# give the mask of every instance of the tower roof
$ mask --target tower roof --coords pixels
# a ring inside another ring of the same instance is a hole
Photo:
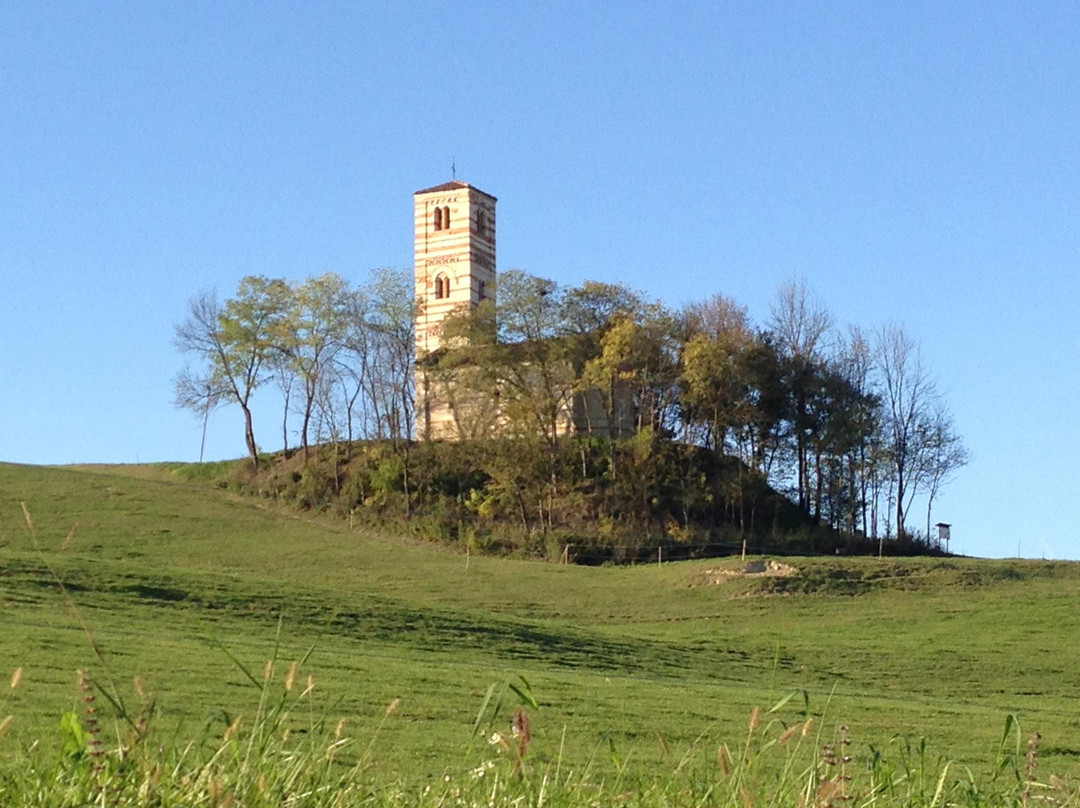
[[[414,192],[414,196],[423,194],[449,191],[466,189],[470,189],[485,196],[497,201],[495,197],[465,182],[456,180],[452,181]]]

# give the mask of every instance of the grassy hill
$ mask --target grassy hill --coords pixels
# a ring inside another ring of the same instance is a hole
[[[23,667],[23,682],[0,709],[15,716],[6,743],[52,737],[60,715],[77,703],[74,670],[89,666],[100,682],[106,677],[81,624],[88,625],[122,694],[133,701],[133,676],[157,697],[156,727],[181,734],[204,725],[219,735],[233,715],[253,712],[259,694],[217,642],[256,673],[278,648],[279,672],[313,648],[299,675],[314,676],[316,707],[332,721],[344,716],[362,738],[385,719],[373,756],[387,776],[423,777],[459,765],[489,684],[525,676],[540,706],[532,712],[533,754],[603,771],[631,760],[643,770],[664,770],[689,748],[714,756],[717,743],[742,737],[752,707],[768,708],[794,689],[806,690],[810,712],[827,734],[844,721],[857,749],[888,748],[894,735],[926,738],[931,749],[986,772],[994,764],[1007,714],[1043,736],[1040,763],[1051,772],[1080,773],[1079,650],[1073,638],[1080,592],[1080,564],[956,559],[785,559],[794,569],[786,576],[747,576],[737,560],[590,568],[461,555],[304,517],[196,484],[164,467],[55,469],[0,464],[0,668]],[[804,721],[801,695],[774,713],[786,725]],[[76,608],[62,594],[47,566],[53,566]],[[397,697],[402,705],[387,720],[384,707]],[[33,519],[33,531],[24,524],[22,501]]]

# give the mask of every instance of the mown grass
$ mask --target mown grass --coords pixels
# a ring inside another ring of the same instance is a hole
[[[766,708],[796,690],[807,692],[775,713],[775,735],[812,717],[827,738],[843,720],[862,759],[925,737],[930,748],[974,772],[990,772],[1000,761],[1003,720],[1016,714],[1024,731],[1041,731],[1040,770],[1069,776],[1080,772],[1080,728],[1075,677],[1080,655],[1072,639],[1080,577],[1078,565],[1042,562],[951,560],[799,559],[790,578],[756,579],[734,576],[712,586],[708,572],[733,560],[617,568],[585,568],[461,555],[386,537],[355,533],[332,521],[305,520],[199,483],[214,476],[175,467],[66,470],[0,465],[0,665],[23,669],[23,681],[2,708],[13,717],[0,753],[55,746],[57,722],[78,700],[73,671],[90,667],[100,682],[105,675],[80,626],[89,625],[120,693],[138,676],[155,699],[154,727],[170,738],[206,737],[219,743],[232,715],[252,717],[251,684],[221,647],[254,671],[276,653],[280,660],[307,659],[315,688],[307,695],[309,715],[346,720],[357,738],[369,737],[385,717],[385,706],[400,697],[367,761],[362,783],[436,783],[441,773],[481,764],[462,755],[489,684],[523,674],[535,695],[530,756],[581,773],[588,764],[590,785],[638,777],[637,800],[691,749],[695,772],[714,764],[717,745],[743,736],[753,707]],[[21,501],[32,515],[39,552],[23,522]],[[77,613],[59,590],[49,566],[66,586]],[[681,781],[675,792],[704,793]],[[803,774],[821,761],[799,761]]]

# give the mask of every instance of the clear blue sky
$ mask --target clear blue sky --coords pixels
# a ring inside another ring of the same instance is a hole
[[[623,282],[676,306],[719,291],[746,305],[761,324],[777,286],[798,276],[842,322],[871,328],[898,321],[919,339],[975,458],[941,497],[934,518],[953,522],[954,549],[978,555],[1078,558],[1077,492],[1080,296],[1080,6],[1066,2],[588,3],[117,3],[7,2],[0,14],[0,459],[26,463],[125,462],[198,458],[199,424],[171,406],[173,377],[183,364],[170,342],[189,296],[208,288],[227,296],[248,273],[299,278],[331,270],[360,281],[371,267],[411,265],[411,192],[449,179],[452,158],[461,178],[499,197],[499,264],[573,283],[587,278]],[[207,457],[236,457],[244,453],[239,411],[222,409],[211,418]],[[264,446],[274,449],[277,416],[269,407],[255,429]]]

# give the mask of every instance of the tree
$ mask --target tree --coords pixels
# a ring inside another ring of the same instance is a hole
[[[905,517],[927,467],[925,454],[929,449],[928,437],[932,432],[931,426],[940,398],[935,384],[923,363],[918,345],[899,325],[882,328],[877,335],[877,364],[881,379],[885,445],[892,472],[897,536],[902,540],[906,538]]]
[[[612,478],[616,473],[616,441],[627,436],[628,429],[633,429],[636,414],[636,432],[648,431],[653,439],[665,423],[667,410],[674,397],[677,375],[677,351],[674,346],[671,318],[657,309],[654,315],[635,319],[630,316],[616,315],[600,336],[599,353],[586,361],[575,388],[590,434],[595,427],[593,415],[601,415],[606,423]]]
[[[289,356],[281,347],[276,346],[270,352],[267,362],[269,374],[282,396],[283,400],[282,418],[281,425],[283,443],[282,448],[283,453],[286,457],[290,456],[288,433],[288,425],[292,394],[296,381],[296,374]]]
[[[818,392],[816,388],[819,378],[816,368],[823,358],[825,338],[832,326],[832,320],[825,308],[812,298],[807,289],[800,281],[786,284],[779,289],[770,307],[772,316],[770,330],[786,368],[785,381],[789,399],[789,415],[794,443],[796,466],[796,488],[800,507],[809,512],[810,492],[808,448],[810,442],[821,425],[816,416],[813,398]]]
[[[741,373],[742,355],[753,341],[744,321],[732,323],[721,330],[697,333],[685,344],[682,359],[683,401],[688,417],[701,423],[705,429],[705,443],[721,454],[727,445],[729,433],[741,424],[745,413],[744,379]]]
[[[594,281],[586,281],[580,286],[563,289],[558,324],[559,332],[574,336],[572,357],[575,373],[582,373],[585,363],[599,355],[603,338],[616,323],[628,320],[640,324],[652,307],[646,304],[639,293],[619,284],[612,284]]]
[[[189,368],[185,368],[176,379],[174,404],[178,407],[191,410],[202,420],[202,429],[200,446],[199,463],[203,462],[206,435],[209,413],[222,403],[222,392],[215,384],[211,374],[196,375]]]
[[[245,444],[254,469],[258,467],[258,451],[254,435],[250,403],[253,392],[264,380],[264,369],[280,327],[288,290],[285,282],[250,275],[240,282],[236,295],[222,307],[213,293],[202,293],[188,302],[188,317],[175,328],[174,344],[182,352],[194,355],[203,362],[203,369],[193,376],[211,389],[218,400],[234,402],[240,406],[244,417]],[[187,373],[178,378],[177,401],[181,407],[191,398],[184,395],[181,387],[191,375]]]
[[[443,321],[442,340],[449,348],[435,352],[424,360],[424,371],[421,384],[425,384],[424,398],[445,404],[451,415],[457,440],[477,440],[491,437],[505,414],[503,409],[509,397],[504,400],[503,364],[505,357],[495,344],[495,307],[492,300],[484,300],[474,309],[463,307],[449,314]]]
[[[924,455],[926,470],[924,475],[927,498],[926,535],[929,541],[933,502],[942,486],[951,479],[955,472],[968,463],[970,459],[969,453],[961,438],[955,432],[950,413],[943,403],[939,402],[933,412],[925,438]]]
[[[414,430],[414,380],[413,353],[415,345],[415,324],[420,303],[414,297],[411,273],[389,269],[375,271],[365,290],[368,304],[362,326],[369,332],[369,398],[379,403],[376,435],[397,441],[410,439]]]
[[[318,277],[311,277],[293,290],[288,301],[287,315],[281,322],[279,347],[289,356],[303,393],[303,412],[300,435],[305,461],[308,455],[310,422],[321,386],[332,371],[334,358],[343,345],[347,329],[350,300],[349,285],[340,275],[327,273]]]
[[[553,451],[571,408],[574,380],[572,364],[572,339],[566,335],[562,315],[563,291],[555,282],[519,271],[510,271],[503,274],[498,290],[497,339],[489,353],[496,374],[509,396],[502,399],[506,418],[518,434],[534,433],[543,436],[553,460]]]
[[[879,475],[875,466],[876,454],[874,448],[880,436],[880,399],[873,390],[872,377],[874,359],[871,344],[857,326],[849,326],[846,338],[841,342],[834,359],[834,368],[851,388],[853,409],[847,417],[851,440],[847,458],[848,514],[847,529],[854,534],[860,525],[864,536],[870,535],[867,515],[868,505],[876,494],[875,483]]]

